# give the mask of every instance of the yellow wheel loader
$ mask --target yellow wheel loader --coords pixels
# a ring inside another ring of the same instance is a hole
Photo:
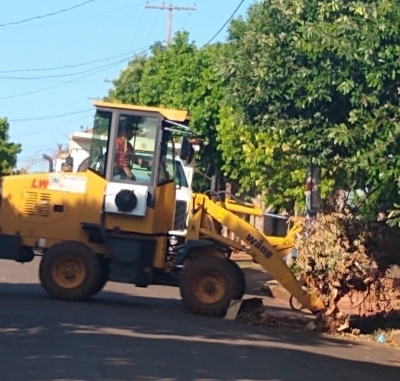
[[[84,300],[98,293],[108,281],[133,284],[140,288],[154,284],[180,287],[183,303],[196,314],[224,316],[232,300],[243,298],[246,282],[242,270],[230,258],[232,250],[244,249],[307,308],[314,312],[324,309],[322,303],[314,296],[304,291],[282,259],[282,252],[287,252],[293,245],[291,238],[269,238],[234,214],[238,211],[256,214],[261,212],[239,203],[217,200],[202,194],[194,194],[189,209],[189,216],[181,216],[187,224],[187,237],[172,246],[168,232],[172,230],[175,216],[175,173],[169,173],[165,164],[169,145],[174,135],[187,132],[190,115],[185,111],[101,102],[95,102],[95,115],[88,170],[81,173],[45,173],[3,177],[1,181],[0,234],[0,258],[24,263],[32,261],[37,253],[42,256],[39,271],[40,282],[47,293],[56,298],[67,300]],[[223,226],[234,232],[246,243],[245,247],[220,235]],[[188,138],[182,140],[181,159],[188,160],[193,157]],[[147,144],[137,143],[144,141],[138,136],[146,138]]]

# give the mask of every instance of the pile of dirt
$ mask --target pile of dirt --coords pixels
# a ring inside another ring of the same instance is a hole
[[[387,278],[387,272],[394,265],[400,265],[400,229],[390,227],[381,223],[367,223],[350,214],[334,214],[322,215],[306,224],[303,232],[298,236],[296,245],[298,252],[297,265],[301,268],[306,281],[312,292],[318,295],[326,307],[326,311],[317,320],[317,326],[320,330],[330,332],[351,331],[350,316],[357,307],[360,314],[371,319],[365,321],[364,327],[368,326],[369,322],[386,320],[390,321],[399,313],[398,309],[400,298],[400,282],[395,282]],[[357,302],[353,301],[354,294],[359,296]],[[347,302],[348,308],[343,309]],[[370,328],[363,328],[365,332]]]
[[[280,328],[284,328],[298,330],[305,330],[310,322],[310,320],[299,316],[299,318],[292,318],[284,316],[277,316],[273,314],[270,314],[268,308],[263,305],[262,299],[258,298],[253,298],[249,299],[245,299],[242,303],[235,320],[244,323],[252,325],[266,326]]]

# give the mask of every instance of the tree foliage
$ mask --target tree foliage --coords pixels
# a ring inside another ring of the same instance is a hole
[[[228,42],[198,48],[183,31],[178,33],[168,48],[159,43],[154,45],[149,57],[136,55],[114,83],[116,87],[109,92],[108,99],[124,102],[188,109],[193,116],[191,124],[195,132],[206,137],[208,144],[201,150],[200,171],[213,175],[221,166],[227,177],[240,183],[242,191],[263,191],[276,205],[295,200],[303,202],[306,169],[311,160],[322,168],[322,198],[336,188],[349,190],[362,189],[369,196],[368,204],[363,210],[366,214],[400,200],[395,184],[400,174],[399,132],[400,50],[400,3],[387,0],[333,0],[329,2],[314,0],[263,0],[251,6],[245,19],[232,20]]]
[[[9,125],[6,118],[0,118],[0,176],[2,176],[11,173],[16,164],[17,160],[17,156],[21,151],[21,145],[9,142],[9,137],[8,133],[9,129]]]
[[[364,188],[371,189],[383,183],[391,183],[400,176],[399,121],[400,62],[398,58],[400,51],[400,3],[387,0],[343,1],[321,2],[317,0],[265,0],[251,7],[246,21],[238,20],[231,24],[230,43],[230,55],[221,69],[227,85],[228,103],[236,114],[234,121],[223,121],[219,127],[221,146],[227,172],[234,176],[241,176],[243,184],[247,189],[253,182],[273,193],[278,192],[285,197],[300,197],[299,190],[305,179],[305,169],[311,158],[324,169],[325,187]]]

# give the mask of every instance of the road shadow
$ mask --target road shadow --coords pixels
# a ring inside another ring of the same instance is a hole
[[[361,343],[336,340],[310,333],[298,332],[272,328],[250,326],[220,319],[194,316],[183,310],[180,301],[155,298],[150,298],[105,291],[89,302],[65,302],[52,300],[46,295],[38,284],[12,284],[0,283],[0,358],[3,379],[13,381],[75,381],[180,380],[184,381],[197,380],[271,380],[280,381],[323,380],[352,381],[359,378],[365,381],[398,380],[400,373],[400,352],[376,345],[368,346]]]

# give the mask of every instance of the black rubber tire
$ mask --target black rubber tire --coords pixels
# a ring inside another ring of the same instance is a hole
[[[77,170],[77,172],[86,172],[88,168],[89,164],[89,157],[82,161],[82,162],[79,166]]]
[[[234,295],[233,299],[236,300],[241,300],[245,293],[247,284],[246,283],[246,278],[244,272],[236,262],[231,260],[228,260],[229,264],[234,267],[235,271],[239,274],[237,274],[238,283],[237,294]]]
[[[99,277],[99,281],[97,285],[90,296],[93,296],[97,294],[104,288],[107,283],[109,279],[109,276],[110,270],[108,261],[104,258],[99,256],[99,260],[101,269],[101,276]]]
[[[184,267],[180,276],[179,286],[182,299],[186,307],[194,314],[220,317],[225,315],[229,306],[231,301],[241,293],[242,287],[242,279],[239,271],[226,259],[215,257],[202,257],[190,260]],[[211,275],[215,274],[221,278],[225,284],[225,292],[217,301],[210,303],[205,303],[198,298],[193,290],[197,278],[207,274]]]
[[[99,286],[102,273],[100,262],[98,255],[85,245],[79,242],[73,241],[65,241],[51,246],[46,252],[42,258],[39,268],[39,278],[43,288],[48,294],[57,299],[75,301],[87,300]],[[85,276],[80,284],[72,288],[62,287],[53,279],[52,271],[57,262],[66,257],[75,258],[83,264],[85,271]]]

